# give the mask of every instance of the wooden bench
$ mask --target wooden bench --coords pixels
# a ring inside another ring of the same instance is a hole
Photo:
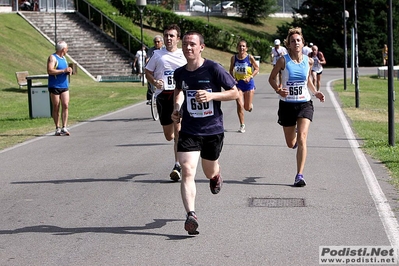
[[[29,76],[29,72],[27,71],[20,71],[22,72],[17,72],[15,73],[16,75],[17,82],[19,86],[20,90],[21,88],[22,90],[23,86],[27,86],[27,81],[26,77]],[[42,85],[42,82],[36,82],[31,84],[33,85],[31,86],[35,86]]]

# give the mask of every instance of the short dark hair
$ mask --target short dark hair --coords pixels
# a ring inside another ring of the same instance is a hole
[[[199,38],[200,44],[204,44],[204,38],[202,34],[197,31],[193,30],[189,30],[191,31],[188,31],[184,34],[183,39],[184,37],[184,36],[191,35],[197,35]]]
[[[181,34],[181,30],[179,26],[176,24],[172,24],[164,28],[164,32],[167,31],[172,30],[176,30],[177,34],[177,38],[178,36],[180,39]]]

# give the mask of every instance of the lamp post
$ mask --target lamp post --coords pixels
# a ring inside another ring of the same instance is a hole
[[[388,138],[390,146],[395,146],[395,128],[394,103],[395,99],[394,82],[394,75],[393,68],[394,64],[393,51],[394,46],[393,43],[394,38],[393,37],[393,19],[392,4],[392,0],[387,0],[388,12],[387,27],[388,25]]]
[[[144,69],[144,53],[143,49],[142,49],[144,45],[143,44],[143,11],[146,5],[147,5],[147,1],[145,0],[136,0],[136,5],[138,6],[140,13],[140,18],[141,36],[141,43],[142,59],[142,63],[141,65],[143,69],[141,70],[142,74],[142,86],[144,86],[144,74],[145,76]]]
[[[54,15],[55,29],[54,27],[55,31],[55,35],[54,37],[55,47],[57,44],[57,27],[56,12],[56,0],[54,0]]]
[[[344,0],[344,57],[345,55],[344,64],[344,90],[348,89],[347,88],[347,51],[347,20],[349,17],[349,13],[346,9],[346,5],[345,4],[346,0]]]
[[[355,53],[354,57],[355,79],[355,104],[356,108],[359,108],[359,69],[358,50],[358,38],[357,19],[357,0],[354,0],[354,32],[355,36],[354,41],[354,47],[355,45],[354,53]]]

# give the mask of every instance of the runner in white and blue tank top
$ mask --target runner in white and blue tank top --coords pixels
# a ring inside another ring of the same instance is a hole
[[[303,174],[307,153],[307,139],[309,127],[313,117],[314,110],[313,103],[311,99],[312,94],[322,102],[324,102],[325,98],[324,94],[316,89],[310,76],[313,59],[302,53],[302,51],[305,41],[303,37],[301,28],[293,28],[288,31],[288,35],[285,41],[285,45],[288,50],[288,54],[278,59],[269,77],[269,82],[272,87],[279,96],[278,122],[283,128],[286,144],[290,148],[297,149],[296,158],[296,166],[297,170],[294,183],[294,187],[302,187],[306,185],[305,179],[303,178]],[[282,89],[277,82],[278,75],[282,71]]]
[[[286,88],[290,91],[286,97],[279,95],[279,99],[286,102],[294,102],[292,103],[306,102],[311,100],[311,96],[308,89],[307,84],[308,79],[310,71],[309,62],[309,57],[303,54],[303,60],[299,63],[294,62],[288,54],[282,56],[285,58],[285,68],[282,72],[282,80],[283,88]]]

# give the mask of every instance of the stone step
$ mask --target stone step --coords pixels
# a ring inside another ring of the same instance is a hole
[[[103,33],[93,25],[76,13],[57,13],[57,40],[64,40],[68,43],[69,49],[68,55],[69,55],[92,75],[95,77],[98,75],[107,76],[127,76],[131,75],[131,67],[129,63],[134,56],[115,44],[111,38]],[[44,34],[53,39],[55,34],[54,29],[55,20],[54,19],[54,13],[38,12],[29,12],[24,14],[30,22],[40,29]]]

